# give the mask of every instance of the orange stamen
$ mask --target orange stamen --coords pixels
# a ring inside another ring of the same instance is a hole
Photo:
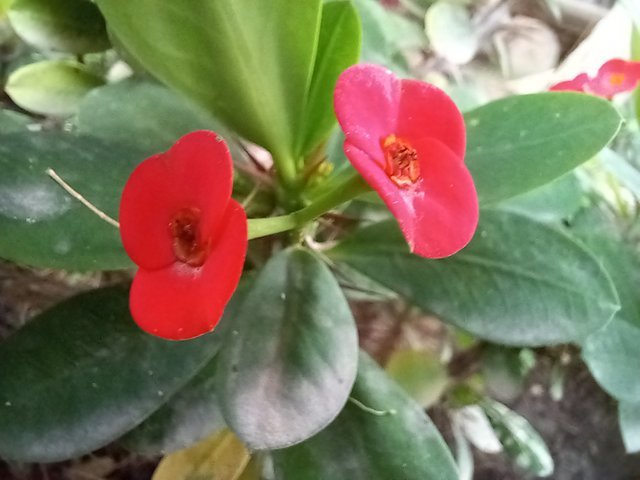
[[[399,138],[392,134],[381,140],[381,145],[385,159],[385,172],[394,183],[401,188],[405,188],[410,186],[417,182],[420,177],[420,167],[417,152],[409,143]]]

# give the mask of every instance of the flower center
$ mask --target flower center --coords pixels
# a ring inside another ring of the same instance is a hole
[[[613,86],[620,86],[624,83],[625,79],[625,75],[622,73],[614,73],[610,75],[609,80],[610,84]]]
[[[385,159],[385,172],[392,181],[398,186],[404,188],[413,185],[420,177],[420,169],[417,152],[409,143],[401,139],[397,138],[395,134],[392,134],[381,140],[381,145]]]
[[[191,266],[196,267],[203,265],[208,254],[208,242],[202,243],[199,238],[199,226],[201,214],[200,210],[196,208],[191,207],[187,208],[183,208],[174,215],[169,225],[170,233],[173,239],[173,250],[175,255],[178,260]]]

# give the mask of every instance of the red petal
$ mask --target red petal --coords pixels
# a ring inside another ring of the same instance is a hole
[[[391,71],[376,65],[361,64],[353,66],[344,71],[339,78],[334,93],[334,105],[335,113],[348,142],[368,154],[377,161],[382,161],[382,153],[380,143],[382,139],[395,132],[397,120],[400,95],[400,81]]]
[[[241,277],[247,245],[247,224],[245,212],[237,202],[231,200],[225,217],[221,223],[216,244],[202,267],[194,268],[180,262],[159,270],[152,271],[140,269],[134,279],[130,295],[130,310],[135,321],[144,331],[163,338],[173,340],[183,340],[196,337],[211,331],[217,324]]]
[[[437,140],[446,146],[460,159],[464,159],[466,139],[465,126],[463,117],[456,105],[446,93],[433,85],[415,80],[402,80],[398,122],[397,131],[393,132],[399,137],[413,143],[415,139],[428,138]]]
[[[637,62],[632,62],[620,59],[611,59],[603,64],[600,68],[597,75],[586,85],[586,89],[592,93],[606,98],[610,98],[619,93],[627,92],[636,88],[640,79],[640,72]],[[622,75],[622,80],[620,83],[616,82],[612,83],[611,79],[613,75]]]
[[[121,236],[125,249],[134,262],[144,269],[155,269],[169,266],[175,259],[172,248],[172,240],[169,230],[169,224],[176,213],[185,208],[198,208],[202,213],[200,231],[204,237],[213,234],[225,211],[231,195],[232,183],[232,161],[226,144],[213,132],[199,131],[184,136],[166,153],[151,157],[140,164],[131,175],[123,191],[119,215]]]
[[[379,194],[399,223],[401,229],[412,251],[417,254],[429,258],[440,258],[452,255],[468,244],[474,234],[478,220],[478,201],[472,178],[464,163],[445,146],[439,142],[431,139],[423,139],[412,144],[418,153],[422,178],[411,188],[400,188],[390,180],[382,168],[372,165],[372,160],[367,154],[352,145],[345,144],[345,152],[353,165]]]
[[[582,73],[577,76],[574,79],[557,83],[553,85],[548,89],[551,91],[569,91],[584,92],[586,84],[589,82],[589,78],[587,74]]]

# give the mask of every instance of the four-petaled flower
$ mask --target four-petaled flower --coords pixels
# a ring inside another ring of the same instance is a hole
[[[635,89],[640,82],[640,62],[636,62],[619,59],[611,59],[602,65],[595,76],[591,78],[583,72],[572,80],[560,82],[550,87],[550,91],[576,91],[591,94],[610,99],[617,94],[631,91]]]
[[[247,247],[247,221],[243,207],[231,198],[233,169],[230,154],[224,141],[213,132],[197,131],[184,136],[168,151],[148,158],[134,170],[123,191],[120,209],[120,227],[122,240],[126,251],[139,268],[132,285],[130,295],[130,310],[135,321],[144,330],[159,337],[175,340],[189,339],[211,331],[217,324],[240,279]]]
[[[412,252],[428,258],[439,258],[451,255],[466,246],[474,234],[478,220],[478,202],[473,180],[464,163],[466,135],[464,121],[461,114],[451,99],[441,90],[429,84],[414,80],[399,79],[390,71],[382,67],[364,64],[351,67],[341,74],[335,89],[334,105],[337,118],[346,136],[344,147],[345,154],[355,168],[378,193],[396,218]]]

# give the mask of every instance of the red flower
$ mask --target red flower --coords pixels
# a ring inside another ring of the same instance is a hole
[[[551,86],[549,90],[554,91],[568,91],[585,92],[585,87],[590,80],[587,74],[581,73],[573,79],[567,81],[563,81]]]
[[[233,169],[230,154],[224,141],[213,132],[199,131],[183,136],[168,152],[150,157],[139,165],[131,175],[123,191],[120,208],[120,227],[123,244],[129,256],[140,267],[133,281],[130,296],[130,307],[133,318],[142,329],[159,337],[175,340],[189,339],[211,331],[216,325],[241,276],[247,245],[247,221],[243,207],[231,198]]]
[[[475,231],[478,219],[478,201],[472,178],[464,163],[465,145],[465,126],[461,114],[453,102],[444,92],[429,84],[413,80],[400,80],[390,71],[376,65],[357,65],[348,69],[340,76],[335,90],[334,103],[337,118],[346,136],[344,147],[345,154],[356,169],[379,194],[398,221],[401,229],[413,252],[427,258],[440,258],[454,254],[469,242]]]
[[[640,81],[640,62],[635,62],[618,59],[613,59],[604,63],[600,68],[596,76],[591,79],[586,73],[582,73],[572,80],[560,82],[550,87],[550,91],[575,91],[587,93],[610,99],[617,94],[634,90]]]
[[[616,94],[634,90],[640,81],[640,62],[633,62],[620,59],[612,59],[603,64],[594,78],[590,80],[587,86],[587,91],[596,95],[611,99]]]

